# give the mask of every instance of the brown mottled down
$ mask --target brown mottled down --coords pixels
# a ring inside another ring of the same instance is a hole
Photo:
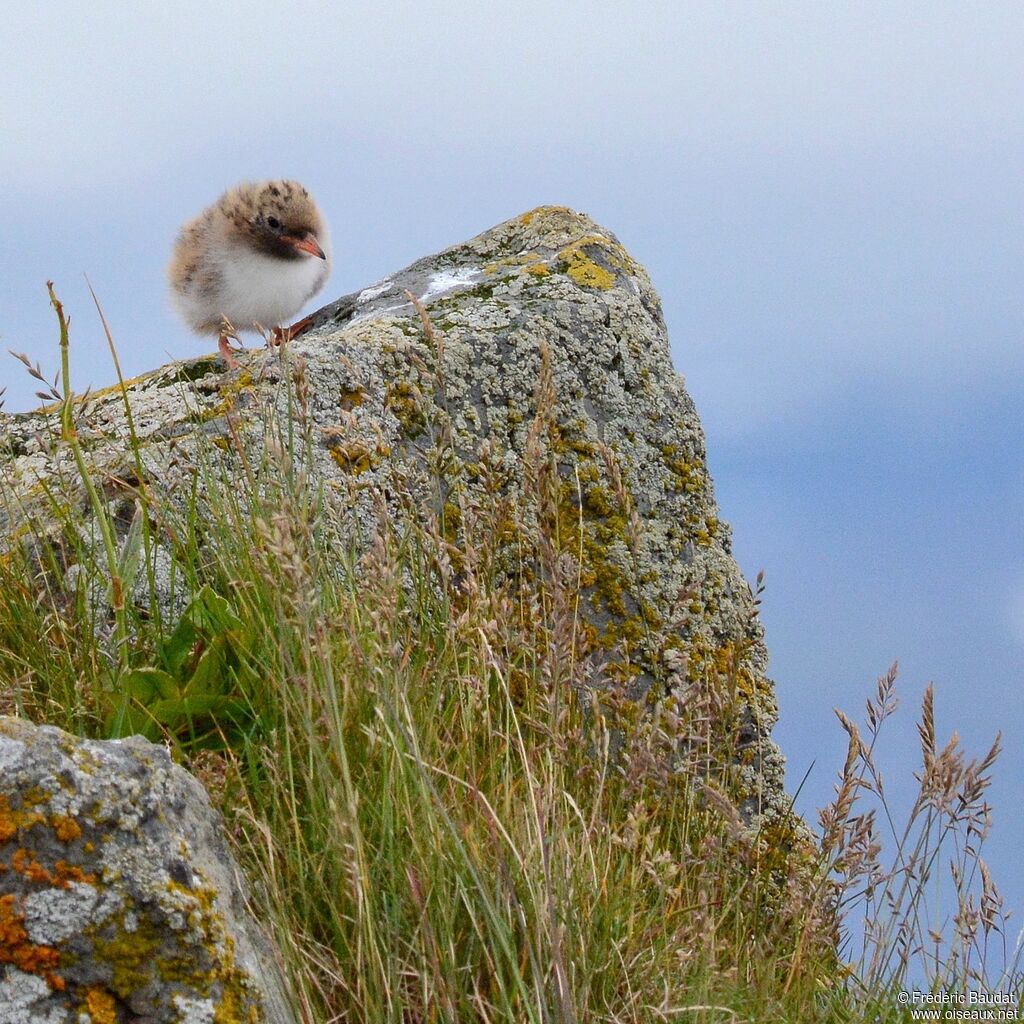
[[[186,322],[199,333],[216,333],[278,328],[322,287],[330,271],[330,243],[326,221],[309,192],[298,181],[274,180],[265,182],[244,183],[227,191],[220,199],[184,225],[174,245],[168,272],[172,300]]]

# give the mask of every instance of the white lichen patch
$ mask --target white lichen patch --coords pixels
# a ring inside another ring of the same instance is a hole
[[[47,982],[41,977],[23,972],[12,966],[0,967],[0,1024],[62,1024],[64,1016],[60,1008],[54,1005],[47,1005],[51,993]]]
[[[35,944],[53,946],[82,931],[88,924],[105,920],[122,905],[114,892],[102,893],[93,885],[81,882],[69,882],[66,888],[55,888],[30,893],[24,899],[25,928],[31,941]]]
[[[350,328],[357,323],[371,320],[376,321],[395,313],[407,312],[409,308],[408,302],[404,301],[376,309],[371,309],[358,314],[350,318],[346,327]]]
[[[0,746],[0,776],[11,770],[12,767],[22,759],[23,755],[23,744],[18,743],[15,739],[10,739],[8,743]]]
[[[180,995],[176,995],[173,1000],[178,1013],[177,1024],[214,1024],[214,1006],[212,1000],[192,998]]]

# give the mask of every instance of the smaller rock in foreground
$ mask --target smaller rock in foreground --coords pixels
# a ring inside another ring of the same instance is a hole
[[[166,750],[138,738],[100,743],[12,718],[0,718],[0,1024],[111,1024],[128,1019],[155,1024],[294,1024],[268,939],[245,909],[241,877],[221,834],[219,820],[199,782],[172,763]]]

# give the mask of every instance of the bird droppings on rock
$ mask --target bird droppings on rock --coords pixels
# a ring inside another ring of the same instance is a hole
[[[427,303],[457,289],[469,288],[482,279],[484,273],[477,267],[464,267],[453,270],[446,270],[435,273],[427,281],[426,289],[419,298],[420,302]]]
[[[393,289],[393,284],[390,279],[386,279],[376,284],[368,287],[359,292],[355,299],[355,305],[362,305]]]

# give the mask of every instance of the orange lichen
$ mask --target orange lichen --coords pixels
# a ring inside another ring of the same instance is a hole
[[[8,894],[0,897],[0,955],[7,949],[11,949],[28,938],[23,926],[23,916],[14,912],[15,894]]]
[[[56,862],[52,871],[40,863],[31,851],[22,848],[15,851],[11,861],[11,868],[30,881],[64,889],[72,882],[95,883],[96,875],[85,872],[79,867],[62,860]]]
[[[17,827],[12,818],[8,802],[6,797],[0,795],[0,844],[11,841],[17,833]]]
[[[14,853],[11,863],[12,868],[31,882],[50,883],[52,878],[46,869],[35,857],[31,851],[21,848]]]
[[[57,837],[61,842],[68,843],[80,837],[82,831],[81,827],[74,819],[67,816],[57,815],[52,820],[52,824],[54,832]]]
[[[0,844],[11,841],[17,834],[19,829],[26,829],[44,821],[44,817],[40,812],[22,809],[13,810],[6,796],[0,795]]]
[[[96,874],[84,872],[80,867],[70,864],[63,860],[58,860],[51,875],[51,880],[54,885],[61,888],[67,888],[70,882],[79,882],[93,884],[96,880]]]
[[[8,963],[25,972],[43,976],[53,988],[62,989],[65,981],[51,972],[60,964],[60,953],[56,949],[32,943],[29,939],[25,924],[24,914],[17,908],[17,897],[13,894],[0,895],[0,963]]]

